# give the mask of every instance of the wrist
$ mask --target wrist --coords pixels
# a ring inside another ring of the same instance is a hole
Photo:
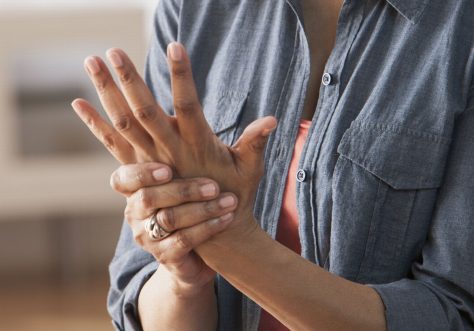
[[[167,269],[164,265],[160,265],[156,274],[158,280],[161,284],[165,284],[168,290],[175,298],[188,300],[202,295],[204,293],[210,291],[214,291],[214,278],[208,281],[195,281],[185,280],[175,275]]]
[[[259,225],[256,219],[252,215],[252,218],[245,221],[246,224],[240,224],[228,229],[212,238],[198,247],[196,248],[196,252],[200,255],[208,266],[220,274],[222,270],[222,265],[226,265],[227,262],[238,256],[252,256],[261,246],[263,242],[274,242],[263,229]]]

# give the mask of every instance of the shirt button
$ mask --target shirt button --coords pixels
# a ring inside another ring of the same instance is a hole
[[[326,72],[322,77],[322,82],[324,86],[327,86],[331,84],[332,80],[332,75]]]
[[[300,182],[300,183],[305,181],[306,177],[306,172],[304,170],[300,169],[301,170],[298,170],[296,177],[297,181]]]

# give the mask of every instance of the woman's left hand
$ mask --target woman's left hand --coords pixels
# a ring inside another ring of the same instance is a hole
[[[109,50],[107,55],[120,80],[121,90],[115,83],[104,62],[99,57],[89,57],[85,62],[86,69],[95,86],[103,106],[113,125],[109,125],[87,101],[80,99],[74,101],[72,105],[76,112],[94,134],[122,164],[148,162],[153,161],[168,164],[178,177],[206,177],[216,180],[223,191],[235,192],[239,200],[239,207],[236,211],[236,220],[229,228],[239,227],[243,232],[257,227],[253,217],[253,205],[258,184],[263,173],[263,160],[262,155],[268,135],[276,128],[276,120],[272,117],[265,117],[250,124],[232,148],[224,144],[212,131],[204,117],[193,80],[190,61],[182,45],[173,42],[168,48],[168,59],[170,68],[173,99],[176,116],[169,116],[165,114],[125,53],[118,49]]]

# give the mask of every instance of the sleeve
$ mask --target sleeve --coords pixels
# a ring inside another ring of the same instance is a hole
[[[138,318],[138,296],[142,287],[156,270],[158,266],[154,258],[135,244],[132,232],[126,221],[124,222],[117,247],[115,255],[109,267],[110,281],[110,287],[108,295],[108,310],[114,326],[116,330],[138,331],[142,329]]]
[[[158,266],[153,257],[135,244],[132,232],[128,224],[124,222],[114,257],[109,267],[110,281],[111,285],[109,290],[107,307],[114,326],[118,330],[137,331],[142,329],[138,317],[137,301],[141,288],[156,270]],[[175,0],[159,0],[154,21],[154,33],[152,38],[146,66],[145,77],[147,83],[162,107],[167,113],[171,114],[172,104],[170,82],[167,63],[166,52],[166,45],[177,38],[179,10],[180,6]]]
[[[387,284],[371,285],[380,295],[385,305],[388,330],[474,330],[474,92],[473,86],[470,99],[465,110],[457,119],[449,158],[443,184],[440,190],[437,205],[433,217],[430,231],[422,251],[421,259],[412,266],[413,277]]]

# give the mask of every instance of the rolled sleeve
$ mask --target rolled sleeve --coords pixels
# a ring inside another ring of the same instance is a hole
[[[110,287],[108,297],[108,310],[114,326],[117,330],[138,331],[142,329],[138,317],[138,299],[141,289],[146,282],[157,269],[158,265],[154,258],[134,244],[132,234],[128,224],[124,223],[119,242],[117,247],[116,254],[109,267],[110,277]]]
[[[474,162],[474,97],[470,97],[466,110],[457,119],[449,158],[442,186],[440,190],[429,233],[419,258],[411,267],[412,277],[387,284],[369,285],[378,292],[384,303],[386,310],[386,318],[388,330],[474,330]]]
[[[445,311],[441,303],[435,294],[421,283],[413,280],[406,279],[394,283],[378,285],[370,285],[377,291],[385,305],[387,328],[389,331],[396,330],[430,330],[434,331],[439,330],[451,330],[445,316]]]

